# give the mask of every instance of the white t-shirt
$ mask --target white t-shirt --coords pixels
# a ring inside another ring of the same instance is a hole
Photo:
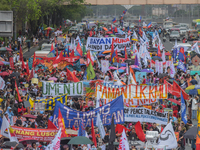
[[[36,42],[36,38],[33,38],[33,42]]]
[[[21,37],[18,37],[18,41],[21,42]]]
[[[197,102],[195,98],[193,98],[192,103],[192,110],[197,110],[198,109],[198,105],[197,104],[196,106]]]

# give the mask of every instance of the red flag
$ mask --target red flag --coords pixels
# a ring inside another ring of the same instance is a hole
[[[124,129],[126,133],[126,131],[131,131],[122,125],[118,124],[117,123],[115,130],[116,133],[117,131],[120,135],[123,131]]]
[[[126,45],[124,49],[125,53],[125,60],[127,60],[127,54]]]
[[[132,68],[130,66],[129,69],[132,75],[134,80],[135,80],[135,84],[136,83],[136,79],[135,74]]]
[[[92,35],[92,31],[90,31],[90,38]]]
[[[15,82],[15,86],[18,98],[18,102],[22,102],[21,97],[19,93],[18,87],[16,81]]]
[[[160,57],[162,56],[160,49],[160,45],[158,43],[158,49],[157,56]]]
[[[67,68],[66,67],[67,73],[67,79],[75,82],[79,82],[79,79]]]
[[[35,68],[36,62],[36,56],[34,51],[33,61],[32,68]]]
[[[20,52],[19,53],[20,57],[20,61],[24,60],[23,59],[23,54],[22,49],[20,44]]]
[[[111,30],[113,33],[113,29],[111,24]]]
[[[118,32],[117,27],[115,27],[114,32],[117,33]]]
[[[77,131],[75,127],[74,128],[74,124],[72,129],[76,131]]]
[[[172,85],[165,80],[164,79],[164,84],[167,84],[168,86],[168,92],[172,94]]]
[[[54,48],[53,43],[52,43],[50,52],[54,50]]]
[[[61,133],[62,131],[61,136],[61,138],[66,137],[67,137],[67,134],[65,128],[64,120],[61,113],[60,109],[59,108],[58,121],[58,127],[61,128]]]
[[[48,129],[57,129],[57,128],[53,123],[53,122],[48,119]]]
[[[92,121],[91,132],[92,136],[92,140],[95,146],[96,148],[97,146],[97,145],[95,133],[94,129],[93,120]]]
[[[188,99],[189,97],[189,96],[178,84],[174,81],[173,80],[172,94],[173,95],[177,96],[175,97],[180,97],[181,95],[181,91],[183,95],[184,100],[185,99]]]
[[[26,68],[23,58],[22,60],[22,70],[25,69],[26,69]]]
[[[14,68],[14,66],[13,57],[10,57],[9,59],[10,63],[10,66],[13,70]]]
[[[26,67],[26,71],[28,77],[29,75],[29,65],[27,60]]]
[[[27,80],[30,81],[34,76],[34,70],[33,67],[29,75]]]
[[[113,52],[114,54],[114,45],[112,40],[111,50],[111,54],[110,61],[111,63],[112,57],[111,59]]]
[[[76,48],[77,51],[80,55],[81,57],[83,54],[83,52],[79,43],[78,41],[78,44]]]
[[[117,50],[115,52],[116,56],[115,56],[118,63],[119,63],[119,59],[118,55]]]
[[[11,43],[9,46],[11,50],[12,48]]]
[[[138,121],[135,125],[135,130],[138,137],[141,141],[145,141],[145,135],[142,129],[140,121]]]
[[[73,57],[74,57],[74,51],[73,49],[70,56]]]

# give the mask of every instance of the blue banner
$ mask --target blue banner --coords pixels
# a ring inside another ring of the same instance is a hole
[[[173,51],[173,63],[176,63],[177,52],[177,48],[176,47]]]
[[[67,128],[77,127],[78,128],[82,118],[85,127],[90,127],[91,125],[91,121],[93,120],[95,126],[98,112],[100,114],[103,125],[109,125],[111,124],[112,116],[114,116],[115,124],[123,124],[124,122],[124,110],[123,97],[121,94],[121,96],[101,107],[99,107],[91,111],[84,112],[75,110],[70,108],[65,105],[61,104],[60,102],[56,101],[53,117],[53,122],[58,128],[58,116],[59,108],[61,112],[65,123],[65,127]]]

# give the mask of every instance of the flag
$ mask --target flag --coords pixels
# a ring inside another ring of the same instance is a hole
[[[200,111],[198,111],[198,116],[197,114],[198,118],[198,122],[197,129],[196,142],[196,149],[200,149]]]
[[[10,139],[10,142],[15,142],[19,143],[15,134],[13,130],[9,124],[9,123],[5,116],[3,116],[3,119],[1,129],[1,135],[2,135]]]
[[[27,79],[29,82],[34,76],[34,68],[32,68],[30,73],[29,74],[28,78]]]
[[[116,137],[115,130],[114,117],[113,115],[112,117],[111,126],[111,130],[110,135],[108,148],[109,150],[113,150],[114,148],[113,142],[114,142]]]
[[[54,49],[53,43],[52,43],[50,52],[52,52]]]
[[[170,73],[170,77],[174,78],[175,72],[176,74],[175,68],[173,63],[171,63],[170,68],[171,69]]]
[[[139,27],[139,32],[138,33],[142,38],[143,32],[142,30],[141,27]]]
[[[22,70],[25,69],[26,69],[26,68],[23,58],[21,62],[22,62]]]
[[[127,8],[124,12],[123,10],[123,14],[126,14],[127,10]]]
[[[111,21],[114,23],[116,23],[117,22],[116,17]]]
[[[91,132],[92,136],[92,140],[95,146],[96,147],[97,147],[97,143],[94,129],[93,119],[92,119]]]
[[[33,60],[32,67],[33,69],[36,65],[36,56],[34,51],[34,53]]]
[[[173,51],[173,57],[172,55],[173,59],[173,63],[176,63],[177,50],[177,49],[176,47]]]
[[[199,54],[200,52],[199,51],[198,42],[197,42],[191,47],[191,51],[194,51]]]
[[[134,65],[139,66],[139,64],[137,55],[136,53]]]
[[[98,128],[99,132],[102,139],[104,139],[105,135],[106,135],[103,124],[100,117],[100,115],[98,112],[97,117],[96,125]]]
[[[152,24],[151,21],[147,26],[147,28],[151,28]]]
[[[32,99],[28,94],[26,97],[26,101],[30,101],[29,102],[31,106],[30,108],[33,109],[34,105],[34,100],[32,100]]]
[[[112,42],[111,48],[111,52],[110,63],[114,62],[113,61],[113,59],[116,55],[115,51],[114,50],[114,43]]]
[[[72,81],[75,82],[79,82],[80,80],[67,68],[66,67],[67,75],[67,79]]]
[[[26,72],[28,77],[30,73],[29,71],[31,71],[29,69],[29,65],[27,60],[26,67]]]
[[[13,57],[10,57],[9,60],[11,69],[14,69],[14,64]]]
[[[115,57],[117,61],[117,63],[119,63],[119,59],[118,54],[116,49],[115,51]]]
[[[97,91],[96,104],[96,108],[100,107],[100,102],[99,104],[100,100],[100,93]]]
[[[20,44],[20,53],[19,51],[20,59],[19,57],[20,61],[23,61],[23,54],[22,49]]]
[[[95,73],[92,65],[91,62],[90,62],[86,70],[87,72],[87,80],[90,80],[95,78]]]
[[[115,132],[120,134],[124,131],[122,130],[129,131],[129,132],[131,131],[124,126],[119,124],[117,124],[115,130]]]
[[[82,46],[81,41],[79,36],[77,36],[76,41],[78,41],[79,45]]]
[[[186,124],[187,124],[187,120],[186,111],[185,100],[184,100],[182,92],[181,93],[181,115],[182,121]]]
[[[167,124],[167,125],[163,130],[159,137],[158,141],[158,145],[165,145],[167,146],[166,149],[173,149],[177,148],[177,141],[174,131],[173,127],[171,123],[171,122]]]
[[[94,56],[93,56],[91,51],[89,50],[88,49],[87,56],[87,67],[91,61],[92,67],[94,64]]]
[[[141,124],[139,120],[135,125],[135,130],[137,135],[139,139],[143,142],[145,141],[145,136],[141,126]]]
[[[163,49],[162,57],[162,61],[165,62],[166,62],[165,55],[165,51]]]
[[[182,47],[180,47],[178,58],[180,60],[184,62],[185,60],[186,62],[186,56],[184,50],[184,48]]]
[[[73,124],[72,130],[78,131],[77,130],[74,126]]]
[[[63,129],[59,129],[59,130],[52,141],[48,146],[47,144],[46,150],[60,150],[60,144],[62,132],[61,130]]]
[[[139,16],[139,22],[141,22],[142,18],[143,17]]]
[[[126,45],[124,49],[125,55],[125,60],[127,60],[127,54]]]
[[[77,52],[81,55],[79,56],[83,56],[83,52],[79,43],[78,44],[76,48]]]
[[[19,93],[18,87],[15,79],[15,86],[18,98],[18,102],[22,102],[21,97]]]
[[[58,55],[58,48],[56,46],[56,58]]]
[[[130,69],[130,73],[131,77],[130,75],[131,79],[130,77],[131,81],[130,79],[130,84],[138,85],[136,83],[136,79],[135,74],[132,68],[130,66],[129,71]]]
[[[179,61],[178,64],[177,68],[182,70],[182,71],[186,72],[186,70],[185,66],[182,61]]]
[[[123,130],[122,135],[120,139],[120,141],[118,150],[129,150],[130,148],[129,147],[129,143],[126,135],[125,130]]]
[[[86,133],[84,123],[82,117],[79,125],[78,135],[76,136],[86,136]]]
[[[157,52],[157,56],[159,57],[163,56],[161,54],[160,48],[160,44],[158,44]]]
[[[61,138],[66,137],[67,137],[67,133],[66,132],[64,120],[61,113],[61,112],[59,108],[58,120],[58,124],[59,130],[60,128],[62,133],[61,134]]]
[[[117,27],[115,27],[114,32],[117,33],[118,32]]]
[[[48,129],[57,129],[57,128],[53,123],[53,122],[48,119]]]

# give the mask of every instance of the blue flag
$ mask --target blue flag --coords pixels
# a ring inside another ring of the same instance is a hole
[[[182,120],[186,125],[187,121],[186,110],[185,102],[181,91],[181,116]]]
[[[176,47],[173,51],[173,63],[176,63],[177,49]]]
[[[82,118],[79,125],[78,136],[84,136],[85,137],[86,132],[85,131],[84,122],[83,124],[83,120]]]
[[[182,71],[186,72],[186,69],[184,64],[182,63],[184,62],[179,61],[178,64],[177,68],[182,70]]]

